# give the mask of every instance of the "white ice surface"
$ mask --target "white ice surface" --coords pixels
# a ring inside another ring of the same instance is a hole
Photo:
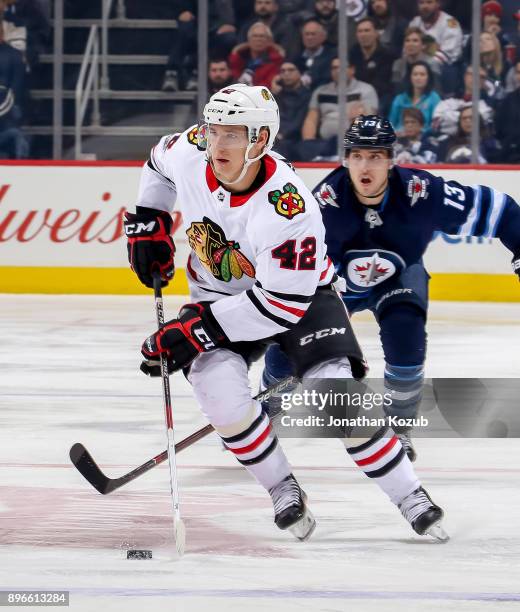
[[[445,525],[452,538],[445,546],[415,536],[398,512],[370,480],[356,470],[336,440],[283,440],[283,445],[308,496],[319,525],[311,541],[301,544],[273,526],[270,498],[211,436],[178,455],[182,512],[188,530],[186,555],[180,562],[158,559],[171,534],[168,470],[164,464],[110,496],[101,496],[80,477],[67,458],[71,444],[81,440],[111,477],[122,474],[166,448],[160,383],[138,373],[140,341],[155,328],[152,297],[38,296],[0,295],[0,589],[69,589],[72,610],[163,610],[270,611],[421,610],[518,610],[520,606],[520,440],[418,440],[417,471],[433,497],[446,511]],[[515,304],[431,304],[427,376],[516,377],[519,369],[520,306]],[[205,423],[182,376],[171,379],[177,441]],[[375,324],[368,314],[352,319],[375,376],[383,374],[382,356]],[[153,549],[153,561],[126,561],[124,550],[128,547]],[[167,297],[166,312],[174,316],[180,298]],[[255,386],[261,368],[258,364],[251,373]]]

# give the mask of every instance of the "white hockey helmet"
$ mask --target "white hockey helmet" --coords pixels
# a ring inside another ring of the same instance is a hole
[[[264,156],[272,147],[279,129],[279,111],[278,106],[272,94],[265,86],[250,86],[243,84],[234,84],[224,88],[212,95],[210,99],[204,108],[203,115],[205,124],[246,126],[248,136],[248,143],[245,153],[243,170],[238,178],[232,182],[237,182],[243,178],[249,165]],[[267,143],[262,152],[255,158],[249,158],[249,152],[257,141],[260,128],[268,128],[269,134]]]

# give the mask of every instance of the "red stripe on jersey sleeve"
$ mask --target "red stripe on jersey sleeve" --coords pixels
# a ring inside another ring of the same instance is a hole
[[[285,305],[281,303],[266,297],[267,301],[272,305],[277,307],[298,317],[302,317],[305,315],[306,311]]]
[[[326,276],[329,270],[332,263],[332,262],[329,256],[328,259],[328,264],[325,270],[321,273],[319,281],[323,280]]]

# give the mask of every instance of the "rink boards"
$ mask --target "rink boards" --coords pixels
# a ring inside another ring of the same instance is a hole
[[[141,164],[132,162],[3,162],[0,166],[0,292],[41,293],[84,293],[137,294],[146,292],[128,268],[121,216],[126,209],[133,210],[137,194]],[[511,272],[509,251],[497,240],[466,238],[438,234],[426,254],[426,266],[432,276],[430,289],[432,299],[487,301],[520,301],[519,281]],[[520,202],[519,169],[513,166],[429,166],[428,170],[465,184],[484,184],[509,194]],[[186,259],[188,248],[179,213],[174,213],[174,237],[176,244],[178,270],[169,292],[182,294],[187,292],[187,283],[183,265]],[[299,164],[297,170],[309,188],[313,187],[335,166],[328,164]],[[403,241],[412,237],[403,235]]]

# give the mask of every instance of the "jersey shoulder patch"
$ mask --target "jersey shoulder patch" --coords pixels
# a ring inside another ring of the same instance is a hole
[[[396,172],[398,173],[410,206],[412,208],[421,202],[427,200],[430,196],[433,186],[433,176],[426,172],[421,170],[412,170],[400,168],[396,168]]]
[[[346,176],[343,168],[339,167],[332,172],[312,191],[321,208],[329,206],[337,208],[340,208],[341,197],[344,190],[345,190]]]
[[[289,220],[291,220],[298,215],[305,212],[305,201],[299,192],[297,187],[291,182],[284,183],[283,189],[276,189],[268,192],[268,200],[274,207],[275,212],[279,215]]]
[[[196,146],[198,146],[199,142],[198,137],[199,130],[199,126],[195,125],[186,132],[187,139],[190,144]]]

